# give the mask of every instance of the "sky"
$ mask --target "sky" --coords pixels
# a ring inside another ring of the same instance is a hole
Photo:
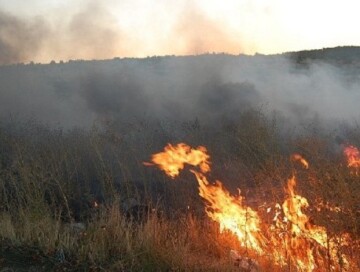
[[[187,55],[217,52],[223,52],[233,54],[273,54],[292,51],[349,45],[360,45],[360,15],[359,17],[360,1],[352,0],[292,0],[182,0],[101,0],[34,0],[30,1],[20,0],[0,0],[0,64],[6,64],[32,61],[46,63],[52,60],[87,59],[104,59],[116,57],[138,57],[170,55]]]

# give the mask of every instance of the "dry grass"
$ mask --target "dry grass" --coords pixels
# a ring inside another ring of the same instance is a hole
[[[358,176],[352,175],[344,163],[344,158],[334,142],[335,135],[312,127],[300,134],[281,133],[275,120],[269,120],[261,111],[250,111],[240,116],[237,123],[224,123],[222,127],[201,126],[198,122],[183,124],[172,124],[171,135],[166,133],[161,123],[117,124],[106,124],[102,129],[96,128],[89,132],[76,130],[66,132],[50,129],[34,123],[21,123],[0,124],[0,237],[1,245],[0,266],[22,270],[31,267],[35,270],[112,271],[237,271],[229,257],[229,249],[237,249],[243,254],[247,254],[231,234],[219,234],[218,225],[206,218],[195,180],[191,175],[183,174],[178,181],[168,180],[160,171],[144,167],[142,162],[147,161],[152,153],[160,151],[168,141],[186,142],[193,146],[206,145],[211,154],[213,163],[213,177],[222,180],[226,188],[235,194],[237,188],[241,188],[249,205],[263,214],[265,220],[271,220],[259,206],[264,203],[281,203],[284,198],[283,188],[294,167],[299,177],[297,191],[308,199],[313,208],[318,199],[343,207],[345,212],[339,213],[309,209],[308,213],[316,224],[327,227],[330,235],[347,231],[355,240],[360,238],[360,204],[358,198],[360,194],[360,181]],[[156,208],[161,214],[152,215],[140,222],[129,221],[122,210],[122,203],[130,197]],[[294,152],[300,153],[309,160],[311,167],[306,171],[289,162],[289,155]],[[347,126],[342,132],[355,145],[360,146],[360,133],[359,128]],[[278,271],[266,257],[259,260],[265,271]],[[70,224],[76,221],[86,222],[86,230],[75,230]],[[359,245],[354,244],[346,250],[355,257],[359,252]],[[93,209],[94,200],[100,203],[99,208]],[[179,129],[181,140],[174,136]]]
[[[206,220],[200,221],[190,215],[174,220],[165,220],[152,215],[144,223],[136,223],[125,218],[119,211],[116,205],[103,211],[96,220],[89,222],[85,230],[80,231],[74,230],[71,226],[47,217],[30,221],[27,217],[14,219],[5,214],[1,214],[0,235],[3,243],[2,253],[5,257],[3,265],[17,267],[17,263],[25,262],[30,258],[38,258],[39,263],[33,262],[38,268],[62,270],[69,267],[74,270],[139,271],[216,271],[223,270],[230,271],[234,269],[228,257],[229,249],[237,247],[235,237],[219,235],[216,225]],[[17,251],[19,255],[30,254],[12,262],[6,261],[6,256],[11,254],[10,250]],[[60,251],[64,252],[65,260],[59,259],[58,255]],[[37,250],[29,250],[35,246]]]

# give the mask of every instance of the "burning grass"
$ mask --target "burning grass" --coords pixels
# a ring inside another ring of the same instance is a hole
[[[330,239],[327,234],[326,228],[312,224],[308,216],[303,213],[303,209],[310,207],[307,199],[295,193],[296,179],[295,173],[288,181],[285,190],[287,197],[282,205],[282,210],[276,211],[271,233],[261,230],[270,227],[264,225],[258,213],[244,204],[242,196],[232,196],[219,180],[212,185],[204,174],[211,170],[208,166],[204,169],[202,160],[195,160],[200,157],[205,158],[209,166],[209,157],[206,148],[202,147],[191,149],[187,144],[178,144],[176,148],[168,146],[165,151],[152,156],[152,162],[174,179],[179,174],[179,170],[184,168],[183,162],[189,161],[191,165],[200,167],[200,172],[196,170],[190,170],[195,176],[198,182],[199,194],[205,201],[207,215],[214,221],[218,223],[221,233],[225,230],[229,231],[237,237],[241,247],[249,249],[260,257],[266,254],[274,257],[270,260],[281,267],[293,266],[300,271],[310,271],[327,269],[336,271],[343,270],[352,271],[357,268],[356,260],[351,260],[339,249],[344,246],[349,246],[349,233],[341,233]],[[294,161],[298,161],[308,170],[309,164],[300,154],[293,154],[290,158]],[[198,152],[203,153],[199,156]]]
[[[66,132],[50,129],[33,123],[0,125],[0,267],[19,269],[51,270],[122,271],[240,271],[231,256],[240,256],[256,262],[262,271],[359,271],[360,207],[358,197],[360,190],[356,152],[347,152],[348,145],[336,145],[333,140],[336,136],[313,130],[300,136],[282,135],[277,129],[276,124],[258,113],[245,113],[238,123],[224,123],[222,128],[205,127],[180,124],[171,130],[174,135],[179,127],[182,133],[181,142],[164,132],[162,124],[139,123],[124,127],[109,124],[88,132],[76,130]],[[360,132],[353,128],[348,138],[353,151],[359,143]],[[129,199],[135,199],[139,206],[128,207]],[[130,216],[135,210],[140,217]],[[158,165],[162,172],[154,168]]]

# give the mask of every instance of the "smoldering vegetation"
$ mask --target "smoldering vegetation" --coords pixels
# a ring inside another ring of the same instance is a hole
[[[346,232],[355,240],[359,238],[359,177],[351,172],[342,152],[345,144],[360,146],[359,113],[359,62],[343,63],[303,59],[296,61],[284,56],[255,56],[204,55],[188,57],[157,57],[142,59],[117,59],[106,61],[73,61],[66,63],[43,65],[22,65],[4,66],[0,68],[1,103],[0,142],[0,238],[3,243],[0,249],[4,257],[9,248],[21,253],[18,258],[33,254],[34,246],[43,258],[34,264],[50,269],[69,267],[81,269],[136,270],[140,271],[144,268],[166,270],[174,269],[193,270],[197,268],[219,271],[229,269],[228,254],[230,249],[242,249],[231,234],[220,234],[217,225],[206,217],[193,175],[184,173],[176,180],[169,179],[161,171],[144,165],[153,153],[161,151],[166,144],[184,142],[192,146],[205,145],[211,155],[212,168],[211,177],[221,180],[226,188],[234,195],[239,187],[248,204],[270,222],[272,214],[266,214],[266,208],[282,201],[287,180],[295,167],[299,180],[297,190],[310,201],[310,207],[306,212],[317,225],[325,226],[329,235]],[[290,163],[288,157],[295,152],[301,154],[311,163],[308,171]],[[343,209],[341,213],[315,208],[320,201]],[[76,222],[85,224],[87,231],[74,231],[71,226]],[[360,249],[355,243],[345,250],[356,256]],[[265,262],[264,267],[272,272],[279,268]]]
[[[246,187],[256,188],[253,174],[263,167],[265,162],[276,154],[287,156],[296,150],[293,140],[309,137],[322,141],[330,159],[342,157],[342,144],[359,144],[358,135],[360,72],[360,58],[356,58],[356,48],[335,48],[327,51],[340,53],[341,58],[336,58],[336,53],[326,55],[309,52],[301,52],[276,56],[236,56],[217,54],[183,57],[151,57],[143,59],[116,59],[104,61],[70,61],[65,63],[14,65],[0,67],[1,100],[0,105],[1,130],[4,136],[3,147],[4,169],[12,168],[13,159],[19,159],[24,151],[33,165],[32,156],[39,156],[40,164],[45,163],[43,177],[49,185],[55,180],[60,183],[44,191],[46,198],[55,198],[53,205],[62,207],[62,217],[82,219],[80,210],[90,208],[92,202],[114,201],[114,194],[123,193],[122,197],[148,197],[146,201],[157,202],[158,197],[163,198],[164,203],[175,202],[176,197],[164,193],[162,178],[147,170],[142,164],[154,152],[162,149],[167,143],[186,142],[193,145],[206,145],[216,154],[213,160],[226,160],[229,166],[226,171],[221,171],[221,179],[238,181],[240,175]],[[65,197],[59,187],[62,182],[66,183],[70,194]],[[54,165],[49,169],[48,151],[52,156]],[[15,148],[19,141],[23,149],[19,155]],[[239,160],[239,153],[244,166],[232,165]],[[355,57],[350,61],[344,52],[350,52]],[[55,189],[55,196],[47,195]],[[173,211],[180,208],[174,204]],[[192,202],[194,198],[190,197],[186,200]],[[53,180],[54,172],[59,175]]]

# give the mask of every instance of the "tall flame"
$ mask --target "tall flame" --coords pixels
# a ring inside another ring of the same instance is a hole
[[[230,231],[236,235],[242,245],[259,253],[263,253],[261,245],[264,239],[260,232],[260,219],[257,213],[249,207],[243,205],[243,196],[232,196],[229,191],[225,189],[219,180],[214,184],[210,183],[205,175],[210,171],[210,157],[207,153],[207,149],[201,146],[196,149],[193,149],[184,143],[180,143],[175,146],[168,144],[162,152],[152,155],[152,162],[165,172],[169,176],[173,178],[177,176],[186,163],[195,166],[199,166],[200,171],[190,170],[195,176],[198,182],[199,188],[199,194],[206,202],[206,212],[209,217],[220,225],[220,232],[226,230]]]
[[[293,175],[288,181],[287,186],[284,190],[288,193],[288,198],[284,202],[282,206],[285,215],[288,220],[288,224],[290,228],[290,232],[286,239],[287,248],[290,250],[290,257],[294,263],[296,263],[299,268],[306,271],[312,271],[316,266],[313,249],[316,245],[327,249],[327,236],[325,228],[311,224],[307,215],[303,213],[302,209],[309,206],[307,199],[295,193],[296,181],[296,177]]]
[[[192,148],[185,144],[181,143],[175,146],[168,144],[163,152],[152,155],[152,163],[144,163],[148,165],[156,165],[172,178],[176,177],[185,164],[189,164],[195,167],[199,167],[199,170],[190,169],[197,179],[200,197],[205,200],[205,210],[208,216],[220,225],[220,232],[227,230],[233,233],[237,238],[242,246],[260,255],[272,256],[274,262],[280,266],[296,265],[297,271],[327,271],[326,263],[331,265],[331,270],[338,270],[340,263],[343,269],[348,262],[346,257],[338,252],[338,248],[348,241],[348,236],[344,235],[336,236],[330,239],[327,234],[326,228],[312,224],[310,218],[302,211],[310,205],[306,198],[297,194],[295,190],[297,180],[294,172],[284,189],[287,196],[282,205],[276,204],[275,209],[276,213],[271,226],[264,224],[257,212],[243,203],[244,198],[240,194],[233,197],[220,181],[210,183],[206,175],[210,170],[210,158],[205,147]],[[310,165],[300,154],[295,154],[290,157],[295,162],[299,162],[307,169]],[[354,156],[360,155],[356,152]]]
[[[214,184],[209,183],[205,175],[197,171],[191,170],[195,175],[199,185],[199,194],[206,202],[206,213],[211,219],[220,224],[220,232],[227,230],[231,231],[232,233],[236,235],[242,246],[252,249],[260,254],[264,253],[262,249],[265,239],[261,233],[260,226],[261,221],[256,211],[252,210],[250,207],[246,207],[243,203],[243,198],[241,195],[237,196],[232,196],[229,191],[225,189],[223,185],[219,180]]]

